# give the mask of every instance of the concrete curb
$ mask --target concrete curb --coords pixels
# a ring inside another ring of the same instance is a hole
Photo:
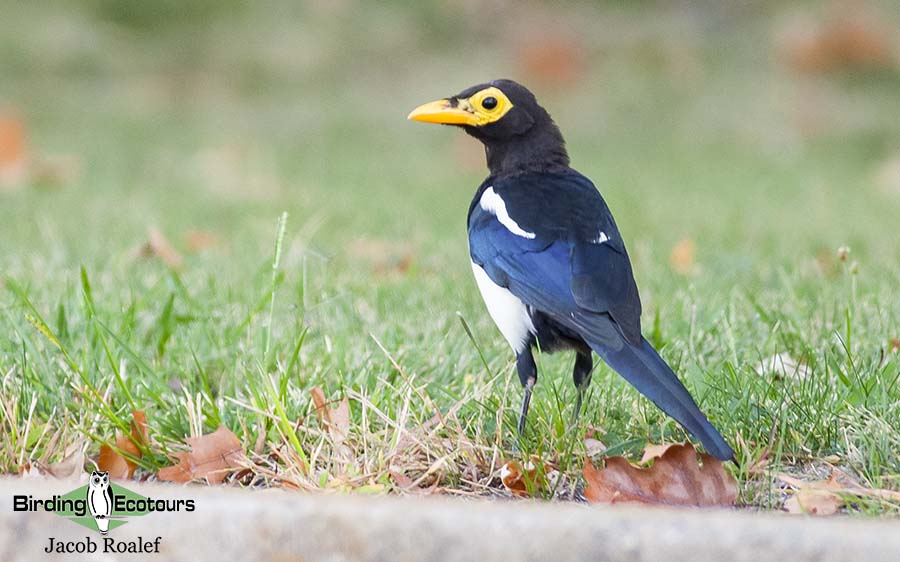
[[[59,560],[72,558],[105,560],[282,561],[465,561],[498,560],[519,562],[572,560],[622,562],[830,561],[900,562],[900,522],[841,518],[815,519],[774,514],[625,507],[607,507],[515,501],[470,501],[441,498],[405,498],[308,495],[275,490],[249,492],[235,489],[127,484],[128,489],[154,499],[194,498],[196,509],[193,513],[150,513],[109,532],[114,541],[152,541],[161,536],[159,554],[104,554],[100,535],[54,514],[12,512],[13,494],[30,494],[39,499],[66,493],[86,483],[0,478],[0,560]],[[51,536],[57,541],[95,542],[101,547],[93,555],[45,554]]]

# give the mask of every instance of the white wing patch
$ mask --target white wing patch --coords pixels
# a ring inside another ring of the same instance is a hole
[[[591,243],[596,244],[601,244],[608,241],[610,239],[609,238],[604,231],[600,231],[597,238],[591,240]]]
[[[526,231],[519,226],[509,215],[504,201],[493,189],[493,187],[488,187],[483,193],[480,202],[480,207],[484,210],[496,216],[499,222],[508,229],[512,233],[525,238],[531,239],[535,239],[535,233]]]
[[[534,325],[524,303],[507,289],[495,284],[481,267],[473,262],[472,267],[476,281],[490,315],[506,340],[516,353],[523,351],[530,335],[535,333]]]

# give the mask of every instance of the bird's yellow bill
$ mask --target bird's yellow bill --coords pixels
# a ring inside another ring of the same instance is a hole
[[[408,119],[423,122],[430,123],[454,125],[478,125],[480,121],[477,115],[460,107],[453,107],[448,99],[441,99],[421,105],[413,110],[408,116]]]

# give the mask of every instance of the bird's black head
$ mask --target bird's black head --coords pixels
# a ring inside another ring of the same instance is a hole
[[[488,166],[493,176],[506,176],[532,171],[550,171],[568,168],[569,161],[561,133],[546,110],[538,104],[533,94],[525,87],[511,80],[502,79],[471,87],[456,95],[419,106],[408,116],[410,120],[459,126],[484,144]]]

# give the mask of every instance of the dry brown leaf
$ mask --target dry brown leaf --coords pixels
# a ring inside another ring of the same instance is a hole
[[[677,444],[671,443],[669,444],[648,444],[645,448],[641,459],[637,464],[645,465],[657,458],[663,456],[668,449]]]
[[[142,454],[137,444],[148,444],[147,422],[145,412],[138,410],[132,410],[131,436],[119,435],[116,440],[116,448],[134,457],[140,458]],[[111,478],[122,479],[130,479],[137,467],[135,463],[105,443],[100,449],[100,454],[97,463],[100,470],[109,472]]]
[[[522,497],[530,497],[531,495],[528,490],[528,484],[531,484],[533,490],[541,489],[534,458],[523,465],[518,461],[508,461],[501,467],[500,472],[501,481],[505,488],[513,494]]]
[[[73,155],[43,155],[37,156],[28,150],[26,125],[17,111],[0,109],[0,190],[11,190],[24,186],[27,182],[31,185],[52,188],[60,187],[71,182],[79,176],[82,167],[80,158]]]
[[[400,469],[395,467],[391,467],[390,472],[390,477],[399,488],[403,490],[409,490],[413,488],[415,484],[413,480],[409,477],[404,474]]]
[[[83,439],[78,441],[66,447],[60,461],[48,464],[45,460],[36,460],[32,462],[26,462],[18,467],[18,474],[25,478],[43,478],[49,476],[59,479],[79,478],[83,474],[85,460]]]
[[[590,457],[595,456],[601,454],[606,451],[607,448],[604,443],[597,439],[592,437],[587,437],[585,440],[585,445],[586,455]]]
[[[350,424],[350,414],[348,397],[344,397],[335,408],[331,408],[328,404],[324,393],[320,387],[313,387],[310,392],[315,406],[315,412],[320,422],[326,427],[333,442],[337,445],[341,445],[349,434]]]
[[[799,491],[785,502],[784,507],[788,513],[797,514],[805,514],[822,516],[836,514],[844,505],[844,501],[841,496],[831,491],[819,489],[805,488]]]
[[[844,500],[838,492],[846,492],[844,485],[838,482],[837,474],[834,470],[829,478],[825,480],[806,482],[785,474],[779,474],[779,479],[797,489],[797,493],[786,501],[784,507],[790,514],[830,515],[837,513],[845,504]]]
[[[584,468],[584,477],[586,482],[585,495],[589,502],[598,503],[636,502],[650,504],[689,506],[733,506],[737,499],[738,491],[736,480],[724,469],[722,462],[707,454],[701,454],[702,468],[698,462],[697,454],[691,443],[669,446],[650,468],[633,467],[624,457],[607,457],[605,468],[598,469],[586,458]]]
[[[891,338],[889,342],[889,347],[891,352],[896,352],[900,351],[900,338]]]
[[[178,270],[182,268],[184,261],[182,255],[175,249],[164,235],[157,228],[151,227],[148,230],[148,241],[140,248],[139,255],[146,257],[157,257],[163,261],[167,266],[173,269]]]
[[[791,513],[805,513],[815,515],[829,515],[835,513],[845,505],[845,496],[853,496],[873,498],[896,502],[900,501],[900,492],[891,490],[877,489],[868,488],[858,483],[848,474],[834,467],[828,479],[815,481],[805,481],[786,474],[778,474],[778,479],[796,489],[797,493],[785,503],[785,509]]]
[[[219,236],[214,232],[202,230],[188,230],[185,234],[185,246],[188,252],[195,253],[199,253],[218,246],[220,242]]]
[[[4,167],[19,162],[25,158],[25,127],[21,118],[11,112],[5,111],[0,114],[0,166]]]
[[[834,13],[825,21],[802,20],[798,19],[779,33],[779,51],[784,61],[795,70],[808,73],[818,73],[865,68],[895,68],[897,63],[896,48],[892,38],[892,31],[882,23],[882,18],[862,2],[853,2]]]
[[[264,426],[260,423],[257,428],[258,432],[257,438],[253,448],[253,452],[257,455],[262,455],[265,449],[267,434]]]
[[[136,467],[134,463],[117,452],[110,445],[104,444],[100,446],[100,451],[97,463],[99,470],[108,472],[111,478],[116,479],[130,479]],[[120,436],[116,441],[116,448],[133,455],[139,451],[134,446],[128,438],[124,436]]]
[[[196,438],[186,438],[185,440],[191,447],[191,452],[176,453],[172,456],[181,461],[176,465],[160,469],[158,476],[160,480],[184,483],[201,478],[205,478],[209,484],[221,484],[229,472],[233,469],[242,467],[246,459],[241,443],[235,434],[224,426],[220,426],[215,432]]]
[[[689,275],[693,273],[695,269],[695,258],[696,246],[693,240],[686,238],[679,241],[673,248],[670,255],[670,265],[673,271],[682,275]]]
[[[20,186],[26,178],[27,172],[27,157],[25,135],[25,126],[20,116],[13,112],[0,110],[0,189],[10,189]]]
[[[47,472],[56,478],[62,479],[80,476],[84,470],[85,455],[84,454],[84,442],[80,440],[66,448],[63,458],[58,462],[47,465]]]

